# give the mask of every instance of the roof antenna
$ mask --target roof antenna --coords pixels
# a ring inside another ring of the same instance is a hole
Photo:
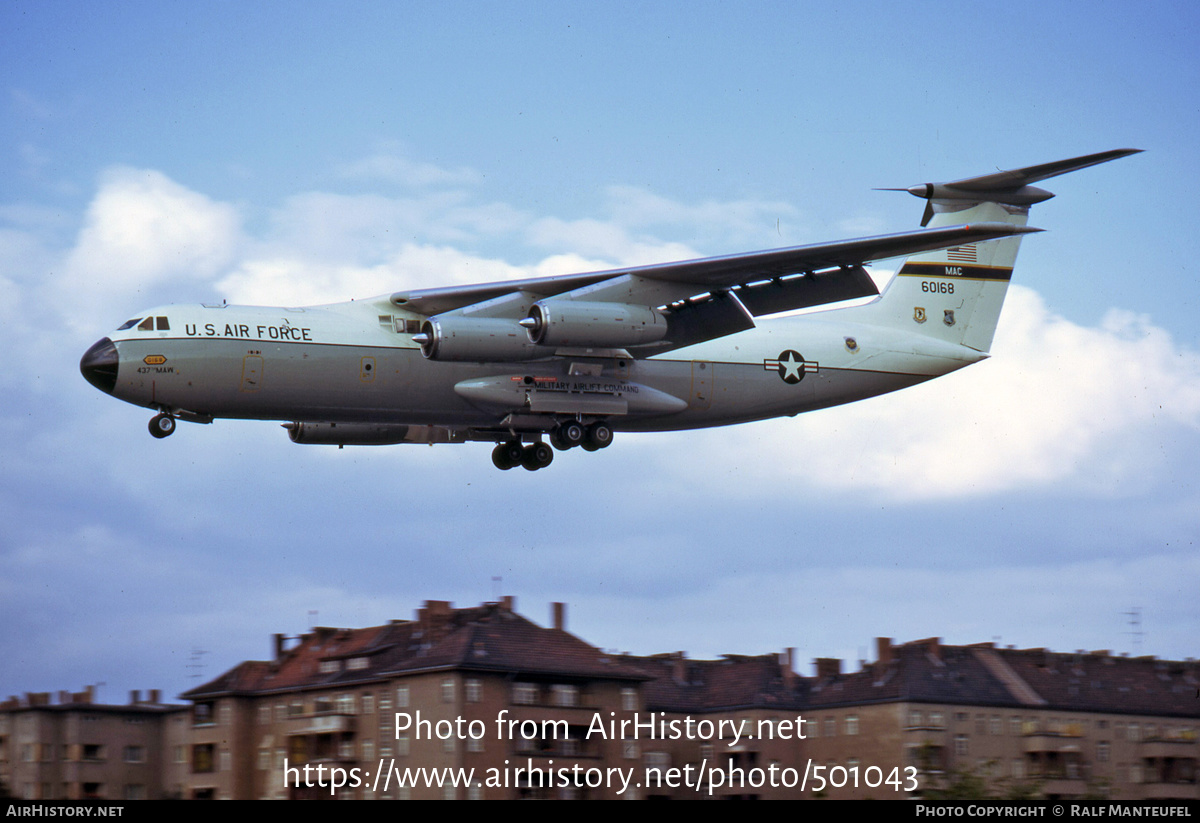
[[[1129,618],[1129,623],[1131,630],[1125,633],[1133,636],[1133,657],[1141,656],[1142,648],[1142,639],[1146,633],[1141,628],[1141,615],[1142,607],[1138,606],[1133,606],[1130,611],[1122,613]]]

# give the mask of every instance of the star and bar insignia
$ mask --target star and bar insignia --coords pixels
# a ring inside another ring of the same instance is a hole
[[[774,360],[764,360],[764,369],[768,371],[776,371],[785,383],[794,384],[800,383],[805,374],[819,372],[819,364],[814,361],[806,361],[802,355],[793,350],[785,350]]]

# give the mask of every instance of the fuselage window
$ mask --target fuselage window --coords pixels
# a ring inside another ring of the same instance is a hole
[[[154,331],[154,317],[147,317],[137,327],[139,331]]]
[[[167,317],[163,316],[158,316],[156,319],[157,326],[157,330],[162,331],[166,331],[170,329]]]
[[[132,327],[139,322],[140,318],[136,318],[127,321],[118,328],[118,331],[123,331],[128,329]]]

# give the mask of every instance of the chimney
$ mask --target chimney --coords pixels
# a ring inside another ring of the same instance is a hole
[[[501,604],[503,609],[511,613],[515,611],[515,597],[511,595],[506,595],[502,597]]]
[[[840,675],[841,671],[841,660],[837,658],[816,658],[814,662],[816,667],[816,676],[821,679]]]
[[[935,659],[940,661],[942,659],[941,654],[941,639],[937,637],[933,637],[914,642],[925,647],[926,653]]]
[[[69,705],[72,701],[72,693],[68,690],[59,690],[58,695],[58,701],[60,705]]]
[[[129,694],[130,694],[130,705],[135,706],[139,704],[141,696],[140,690],[131,690]]]
[[[161,703],[161,691],[158,689],[150,689],[148,693],[149,694],[148,701],[152,704],[156,705]]]
[[[427,600],[422,608],[418,610],[418,620],[427,642],[432,642],[442,636],[453,610],[451,601]]]
[[[672,655],[673,661],[673,678],[677,683],[687,683],[687,665],[684,651],[678,651]]]
[[[273,659],[278,660],[283,657],[285,642],[285,635],[282,633],[275,633],[273,636],[273,648],[274,654]]]
[[[566,609],[566,604],[562,602],[552,602],[552,622],[554,630],[565,631]]]
[[[891,638],[877,637],[876,642],[878,663],[881,668],[886,667],[893,659]]]
[[[781,672],[785,689],[790,689],[794,687],[795,679],[795,674],[793,666],[794,662],[795,651],[795,647],[787,647],[780,656]]]

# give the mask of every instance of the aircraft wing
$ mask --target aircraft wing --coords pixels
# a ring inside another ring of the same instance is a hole
[[[868,262],[1041,230],[1007,224],[985,222],[747,253],[586,273],[514,280],[483,284],[396,292],[390,297],[394,305],[428,316],[455,313],[521,319],[534,301],[550,298],[629,304],[659,308],[668,316],[672,329],[669,338],[637,354],[650,355],[754,327],[753,317],[879,294],[876,286],[862,266]]]
[[[816,273],[823,269],[858,267],[868,262],[1038,230],[999,223],[979,223],[731,255],[586,273],[513,280],[474,285],[424,289],[393,293],[393,304],[427,315],[451,311],[521,291],[542,298],[565,295],[575,290],[623,277],[635,277],[647,280],[694,286],[694,294],[743,286],[758,281],[795,275],[829,277],[834,275]],[[873,288],[866,293],[834,298],[840,300],[877,294]]]

